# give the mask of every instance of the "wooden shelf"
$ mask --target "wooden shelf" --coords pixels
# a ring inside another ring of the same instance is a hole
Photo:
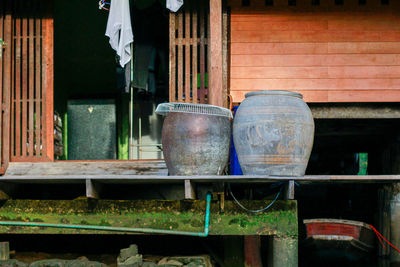
[[[271,183],[285,181],[295,181],[299,183],[383,183],[400,182],[400,175],[368,175],[364,176],[352,175],[315,175],[299,177],[288,177],[249,175],[240,175],[210,176],[205,175],[197,176],[178,176],[156,175],[103,175],[100,174],[96,175],[5,175],[0,178],[0,182],[23,183],[43,183],[47,184],[66,183],[83,183],[88,179],[105,184],[158,183],[182,183],[186,180],[190,180],[194,183],[218,183],[222,182],[239,183]]]

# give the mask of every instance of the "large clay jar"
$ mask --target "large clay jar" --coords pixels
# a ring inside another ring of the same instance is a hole
[[[170,103],[172,109],[164,115],[166,116],[163,126],[162,135],[163,154],[170,175],[221,175],[228,161],[231,133],[231,114],[230,110],[208,105]],[[180,109],[176,107],[182,107],[187,106]],[[182,111],[184,109],[189,112]]]
[[[306,103],[302,100],[302,94],[286,91],[272,91],[260,91],[247,93],[245,99],[238,108],[233,125],[233,136],[235,148],[237,152],[240,165],[245,175],[297,176],[304,176],[313,144],[314,130],[314,121],[310,110]]]

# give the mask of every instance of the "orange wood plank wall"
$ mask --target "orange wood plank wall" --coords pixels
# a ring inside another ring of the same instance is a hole
[[[306,102],[400,102],[400,1],[389,0],[248,0],[230,0],[231,13],[230,34],[230,92],[234,102],[241,102],[246,92],[260,90],[289,90],[302,93]]]

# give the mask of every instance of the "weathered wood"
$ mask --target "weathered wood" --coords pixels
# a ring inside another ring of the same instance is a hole
[[[284,197],[284,199],[288,200],[292,200],[295,199],[295,184],[293,180],[289,180],[285,186]]]
[[[100,175],[167,175],[168,171],[164,161],[125,161],[105,162],[101,161],[97,162],[96,161],[92,162],[90,161],[86,162],[62,161],[64,162],[44,163],[19,163],[15,162],[11,163],[6,175],[9,176],[29,176],[34,175],[55,176],[68,174],[69,175],[95,176]]]
[[[100,191],[101,189],[99,184],[91,179],[86,179],[85,183],[86,185],[86,197],[89,198],[98,199],[100,194]]]
[[[184,180],[185,194],[185,199],[196,199],[195,189],[193,184],[192,184],[190,180]]]
[[[210,8],[209,6],[210,14],[210,43],[209,48],[210,54],[209,58],[210,62],[209,79],[209,89],[208,93],[209,99],[209,103],[213,105],[219,106],[223,106],[225,97],[223,95],[223,82],[222,51],[222,0],[210,0]]]
[[[24,168],[23,172],[12,171],[19,164],[52,164],[50,163],[12,163],[4,176],[0,178],[2,182],[23,183],[45,183],[49,184],[56,183],[78,183],[85,182],[85,179],[90,179],[104,183],[126,184],[133,183],[173,183],[182,182],[189,179],[193,183],[219,183],[223,182],[238,183],[269,183],[290,181],[292,180],[298,183],[353,183],[366,184],[371,183],[386,184],[396,182],[400,182],[400,175],[368,175],[364,176],[358,175],[341,175],[290,177],[264,176],[250,175],[202,176],[168,176],[165,168],[162,175],[149,172],[149,168],[134,167],[130,170],[115,166],[107,170],[107,167],[95,167],[91,165],[87,166],[91,170],[85,170],[85,167],[81,167],[80,171],[75,171],[71,168],[57,168],[49,166],[45,169],[42,167],[31,173]],[[10,175],[11,172],[15,173]]]
[[[170,13],[169,26],[169,32],[170,30],[169,39],[169,43],[170,41],[169,48],[169,97],[171,102],[176,102],[177,98],[176,91],[176,48],[175,44],[176,32],[176,16],[174,13]]]

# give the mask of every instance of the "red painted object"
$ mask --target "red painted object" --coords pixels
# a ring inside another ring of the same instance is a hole
[[[372,228],[368,225],[362,222],[337,219],[311,219],[303,221],[306,226],[307,234],[307,239],[315,249],[333,249],[353,251],[366,252],[373,250],[375,238],[375,234]]]

